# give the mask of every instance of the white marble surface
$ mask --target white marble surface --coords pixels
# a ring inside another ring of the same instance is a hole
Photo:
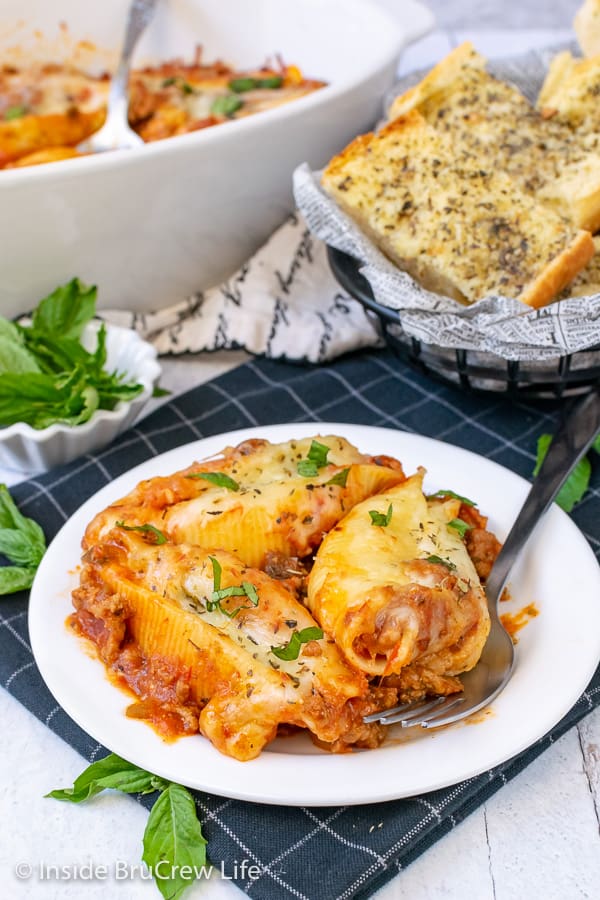
[[[520,900],[524,898],[567,900],[600,896],[600,710],[595,711],[487,802],[380,891],[376,900]],[[3,826],[0,844],[0,899],[54,900],[72,898],[140,900],[159,896],[153,883],[138,878],[115,880],[115,860],[123,860],[123,866],[138,866],[141,857],[141,839],[147,814],[133,799],[116,795],[101,796],[79,807],[42,798],[49,789],[70,784],[86,762],[6,693],[0,690],[0,820]],[[526,0],[526,4],[453,0],[434,0],[447,31],[433,33],[406,52],[401,71],[428,65],[465,37],[472,37],[478,48],[492,56],[511,53],[572,38],[568,26],[577,4],[569,0],[548,4],[541,0]],[[164,385],[177,393],[240,363],[245,355],[236,353],[165,362]],[[40,865],[82,866],[87,863],[107,866],[108,877],[92,880],[41,880]],[[214,900],[234,900],[243,896],[232,884],[217,877],[195,885],[186,896]],[[32,867],[31,878],[17,879],[14,869],[20,862]],[[402,0],[379,0],[391,10]]]

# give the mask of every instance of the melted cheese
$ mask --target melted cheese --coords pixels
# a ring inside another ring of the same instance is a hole
[[[92,544],[122,519],[129,524],[153,523],[173,541],[223,549],[235,553],[248,565],[263,566],[268,552],[279,552],[289,556],[306,556],[320,543],[323,533],[329,531],[356,502],[405,479],[401,469],[376,464],[345,440],[335,436],[318,436],[318,442],[328,447],[328,461],[314,476],[306,477],[298,473],[298,463],[308,460],[312,438],[278,444],[251,442],[226,451],[223,458],[192,466],[180,473],[144,482],[130,494],[97,516],[86,531],[85,546]],[[195,477],[199,472],[219,472],[232,478],[240,488],[234,491]],[[330,483],[333,477],[348,469],[345,485]]]
[[[352,664],[371,675],[385,675],[396,672],[420,657],[443,653],[458,642],[463,642],[442,674],[455,674],[476,662],[489,628],[486,600],[476,572],[461,538],[447,523],[456,515],[456,503],[427,502],[422,490],[422,472],[402,484],[358,504],[321,543],[309,580],[307,604],[317,619],[336,641]],[[385,515],[391,510],[389,525],[372,525],[370,511]],[[461,640],[471,631],[474,637],[467,642]]]

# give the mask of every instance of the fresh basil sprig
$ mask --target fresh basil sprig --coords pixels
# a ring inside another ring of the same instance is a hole
[[[144,390],[140,383],[126,382],[120,373],[107,371],[106,329],[103,323],[98,329],[96,349],[90,353],[81,343],[82,330],[95,314],[96,288],[86,286],[75,278],[42,300],[32,314],[31,325],[21,325],[0,317],[0,428],[22,421],[39,430],[56,422],[76,426],[88,421],[97,409],[113,410],[119,401],[129,401]]]
[[[31,587],[38,566],[46,550],[46,542],[42,529],[33,519],[23,516],[16,506],[5,484],[0,484],[0,553],[4,554],[14,565],[0,567],[0,595],[10,594]]]
[[[159,791],[159,795],[150,812],[143,838],[143,860],[153,873],[158,887],[164,898],[177,900],[194,879],[196,874],[206,862],[206,840],[203,836],[193,797],[185,787],[157,776],[130,763],[115,754],[111,754],[91,764],[78,777],[71,788],[54,790],[45,795],[50,798],[75,803],[84,802],[107,788],[130,794],[135,793],[147,794]]]
[[[298,659],[302,644],[315,640],[319,640],[323,638],[324,634],[321,628],[314,626],[309,626],[299,631],[294,631],[288,643],[280,646],[271,646],[271,652],[280,659],[288,661]]]
[[[588,457],[584,456],[579,462],[559,492],[555,501],[565,512],[570,513],[576,504],[581,501],[589,485],[591,474],[591,463]],[[537,475],[546,456],[552,441],[552,436],[548,434],[543,434],[538,437],[536,463],[533,473],[533,477]],[[592,446],[596,451],[600,453],[600,437],[598,437]]]

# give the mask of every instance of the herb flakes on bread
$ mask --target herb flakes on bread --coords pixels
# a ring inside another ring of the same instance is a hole
[[[533,307],[545,306],[590,260],[595,249],[590,234],[575,228],[521,190],[497,165],[490,165],[464,148],[458,149],[449,136],[433,127],[415,108],[386,125],[380,132],[360,136],[328,164],[323,175],[323,185],[338,203],[400,268],[406,270],[426,288],[469,304],[491,293],[516,298]]]
[[[415,109],[436,129],[448,135],[459,152],[468,152],[477,156],[483,168],[491,168],[509,174],[517,187],[571,222],[575,227],[593,231],[600,229],[600,154],[574,139],[573,132],[567,123],[543,116],[515,86],[497,79],[486,71],[486,60],[467,42],[455,49],[418,84],[394,100],[389,112],[390,120]]]

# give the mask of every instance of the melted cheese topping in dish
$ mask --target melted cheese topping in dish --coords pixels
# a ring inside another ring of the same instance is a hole
[[[462,690],[457,676],[476,665],[488,634],[489,620],[479,577],[486,574],[500,546],[475,508],[455,498],[426,498],[422,489],[423,471],[407,479],[397,459],[367,456],[340,436],[328,435],[277,444],[255,439],[224,450],[220,457],[141,482],[131,493],[97,515],[86,530],[80,584],[73,594],[72,628],[92,642],[113,677],[137,696],[127,714],[150,721],[165,737],[200,732],[222,752],[239,760],[253,759],[281,730],[306,729],[319,746],[334,751],[377,747],[386,733],[380,724],[364,724],[363,717],[401,701]]]
[[[325,82],[305,78],[296,66],[280,63],[240,72],[220,61],[203,65],[199,49],[192,63],[176,60],[132,71],[129,88],[129,120],[133,129],[147,142],[180,135],[264,111],[299,98],[324,86]],[[25,67],[0,66],[0,168],[27,166],[78,156],[76,146],[100,128],[105,118],[110,79],[107,73],[96,77],[65,64],[44,64]]]

